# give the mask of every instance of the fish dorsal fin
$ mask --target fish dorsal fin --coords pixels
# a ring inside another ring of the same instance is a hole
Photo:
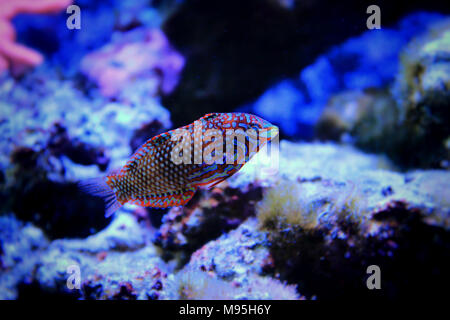
[[[130,158],[125,165],[124,169],[128,171],[131,170],[137,169],[137,164],[139,160],[143,157],[147,155],[152,155],[153,151],[157,149],[157,147],[164,144],[171,139],[171,135],[169,131],[164,133],[160,134],[151,138],[138,148],[135,152]]]
[[[150,144],[156,146],[157,146],[161,145],[165,143],[169,140],[171,139],[171,131],[163,133],[162,133],[148,140],[147,141],[143,146],[149,145]]]
[[[186,204],[195,194],[196,188],[193,187],[165,193],[157,194],[152,194],[144,196],[137,197],[137,199],[133,199],[128,202],[142,206],[165,208],[177,206],[182,206]]]
[[[210,113],[208,114],[207,114],[200,118],[199,120],[204,120],[209,121],[214,119],[220,116],[220,113]]]
[[[144,154],[149,151],[153,148],[157,147],[164,144],[171,139],[171,133],[173,130],[168,132],[162,133],[147,140],[142,146],[138,148],[133,156],[133,157],[138,154],[140,153]]]

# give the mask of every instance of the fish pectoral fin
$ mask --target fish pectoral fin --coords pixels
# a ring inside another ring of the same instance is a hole
[[[135,204],[146,207],[167,208],[177,206],[182,206],[186,204],[195,194],[196,188],[193,187],[165,193],[157,194],[152,194],[145,196],[130,200],[129,202]]]
[[[201,183],[198,183],[197,186],[202,187],[209,188],[213,188],[213,187],[227,179],[229,177],[221,177],[213,180]]]
[[[211,188],[219,183],[235,174],[243,165],[225,164],[214,164],[212,165],[206,165],[195,170],[191,174],[188,178],[191,186],[200,187],[206,187]]]

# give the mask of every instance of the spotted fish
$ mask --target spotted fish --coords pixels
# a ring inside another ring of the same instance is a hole
[[[211,187],[221,182],[234,174],[257,152],[269,141],[278,134],[278,128],[257,116],[244,113],[211,113],[184,127],[163,133],[150,139],[141,146],[127,162],[123,168],[112,172],[105,177],[90,179],[80,182],[81,189],[91,194],[104,198],[106,202],[106,216],[110,216],[126,202],[143,206],[162,208],[184,205],[191,199],[199,187]]]

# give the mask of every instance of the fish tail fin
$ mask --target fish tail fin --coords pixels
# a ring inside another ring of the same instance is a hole
[[[102,198],[105,202],[105,217],[109,217],[123,205],[120,203],[115,192],[109,185],[106,177],[99,177],[83,180],[78,182],[79,189],[88,194]]]

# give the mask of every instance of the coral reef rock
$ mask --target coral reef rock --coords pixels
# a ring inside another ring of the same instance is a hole
[[[0,299],[17,299],[19,292],[19,286],[28,284],[32,282],[34,269],[39,260],[39,255],[45,250],[49,243],[42,231],[38,228],[30,224],[24,224],[19,221],[12,215],[0,216]]]
[[[11,21],[15,15],[26,13],[31,14],[37,14],[56,13],[63,10],[71,4],[73,0],[49,0],[37,2],[32,0],[19,0],[15,1],[1,0],[0,3],[0,73],[9,69],[14,75],[22,74],[29,67],[33,67],[42,63],[44,58],[39,52],[15,42],[17,37]]]
[[[450,103],[450,65],[449,61],[450,53],[450,19],[448,18],[440,22],[433,24],[428,32],[412,41],[405,49],[401,57],[402,67],[393,90],[398,102],[400,117],[400,123],[404,138],[399,145],[399,150],[396,156],[400,157],[400,161],[410,166],[433,167],[449,168],[450,158],[450,113],[448,107]]]
[[[151,5],[156,1],[140,0],[127,1],[121,0],[77,0],[75,4],[81,8],[81,29],[66,29],[68,15],[65,10],[59,14],[51,15],[33,15],[29,14],[16,16],[13,21],[14,26],[17,31],[18,41],[41,52],[52,65],[57,68],[66,76],[73,77],[79,73],[80,63],[85,56],[93,51],[98,49],[110,42],[116,33],[125,32],[139,27],[152,28],[159,28],[163,18],[161,12]],[[61,2],[61,0],[46,0],[39,3]]]
[[[314,138],[314,127],[329,99],[336,95],[350,91],[360,91],[371,89],[383,90],[395,80],[400,64],[399,55],[408,43],[423,32],[431,27],[434,23],[442,20],[444,16],[434,13],[417,12],[406,16],[393,26],[384,27],[380,30],[361,30],[362,34],[353,37],[340,44],[336,43],[325,53],[320,52],[320,55],[308,63],[295,78],[285,79],[269,88],[261,96],[251,103],[244,104],[241,108],[246,111],[256,113],[280,127],[281,132],[287,136],[309,139]]]
[[[35,292],[40,292],[44,295],[57,295],[69,298],[96,299],[157,299],[162,288],[162,283],[166,277],[168,267],[159,257],[156,249],[148,240],[144,231],[131,214],[127,213],[118,214],[108,227],[102,231],[85,239],[57,240],[53,241],[41,255],[35,268],[34,275],[28,285],[23,287],[21,294],[25,297]],[[77,270],[80,277],[78,289],[76,280],[70,278],[73,270]]]
[[[86,236],[105,227],[108,221],[103,218],[104,205],[102,200],[88,196],[77,189],[76,183],[80,180],[102,175],[108,170],[122,166],[132,152],[132,142],[143,128],[147,138],[171,126],[168,110],[162,107],[156,98],[149,96],[145,89],[135,90],[127,96],[127,100],[112,102],[99,95],[91,97],[80,89],[75,81],[63,80],[55,73],[41,67],[18,81],[7,77],[0,85],[0,132],[3,138],[0,143],[0,168],[3,178],[0,182],[0,198],[4,200],[1,208],[3,212],[14,211],[20,219],[30,221],[44,228],[50,238]],[[145,130],[152,123],[155,130]],[[28,90],[32,86],[34,90]]]
[[[367,89],[363,91],[356,90],[338,93],[331,97],[316,126],[317,137],[323,140],[333,140],[353,143],[364,150],[387,153],[402,168],[448,168],[450,159],[449,137],[450,133],[448,106],[450,102],[450,82],[448,74],[449,39],[450,25],[449,19],[438,19],[438,22],[428,24],[426,31],[413,38],[400,52],[400,65],[395,80],[389,82],[389,89]]]
[[[186,64],[178,86],[170,95],[163,97],[163,104],[171,107],[175,126],[191,122],[205,114],[219,110],[226,112],[251,102],[276,83],[290,77],[296,78],[301,70],[310,66],[323,51],[366,31],[366,4],[346,0],[334,3],[327,1],[292,1],[290,6],[280,5],[280,1],[260,0],[213,2],[206,0],[185,1],[175,8],[161,26],[170,41],[186,58]],[[310,77],[305,70],[306,81],[295,81],[294,87],[303,88],[306,82],[307,92],[296,94],[305,100],[295,100],[295,96],[280,97],[274,108],[265,111],[274,117],[258,114],[277,125],[287,134],[297,136],[307,136],[308,129],[311,135],[312,119],[318,116],[317,109],[309,110],[315,103],[308,103],[309,98],[315,99],[323,87],[323,99],[331,91],[348,83],[352,85],[377,85],[394,76],[392,67],[396,65],[394,60],[402,43],[413,34],[423,30],[424,21],[430,19],[414,18],[398,33],[385,30],[406,14],[424,6],[419,0],[394,2],[384,0],[377,3],[383,10],[383,30],[370,30],[360,41],[351,39],[341,55],[338,48],[331,68],[319,58],[316,71]],[[447,11],[442,2],[437,0],[429,0],[426,8],[432,12],[434,8]],[[281,107],[285,113],[294,112],[289,124],[277,117],[282,113]],[[349,72],[340,72],[347,66]],[[333,83],[342,79],[343,83]],[[304,107],[299,114],[294,113]]]
[[[255,214],[255,204],[262,199],[262,188],[256,184],[249,184],[243,188],[234,188],[229,186],[225,182],[220,184],[212,190],[200,190],[190,202],[185,207],[177,207],[170,209],[166,215],[162,218],[162,225],[160,226],[155,238],[155,244],[161,246],[168,258],[173,254],[179,252],[183,254],[180,257],[182,265],[185,259],[189,259],[191,253],[207,242],[217,238],[223,233],[235,228],[241,224],[246,218]]]
[[[413,171],[406,173],[385,170],[375,156],[362,154],[349,148],[330,145],[296,145],[282,141],[281,145],[280,174],[260,181],[265,187],[263,200],[257,204],[257,218],[251,217],[236,229],[207,244],[192,254],[191,259],[184,269],[212,273],[218,278],[239,283],[247,281],[249,274],[271,276],[291,284],[296,284],[298,292],[308,298],[330,299],[343,298],[361,299],[365,297],[385,299],[394,297],[420,295],[423,291],[431,292],[436,283],[448,283],[448,276],[445,271],[448,267],[449,255],[448,251],[450,212],[448,200],[450,173],[446,171]],[[383,292],[369,291],[366,286],[367,268],[371,265],[378,265],[383,271],[382,282]],[[241,184],[253,178],[255,173],[250,162],[247,168],[236,177],[234,183]],[[413,283],[408,281],[412,276],[417,280]],[[309,161],[311,155],[316,161]],[[438,298],[437,292],[431,296]]]
[[[228,181],[211,190],[201,192],[183,209],[170,209],[158,231],[139,219],[132,205],[121,209],[105,229],[84,239],[59,239],[49,242],[40,229],[18,221],[10,215],[0,217],[1,268],[0,283],[4,298],[45,296],[88,299],[361,299],[366,297],[384,299],[402,296],[415,296],[427,292],[429,297],[440,297],[432,288],[448,283],[450,219],[449,186],[450,172],[441,170],[418,170],[405,173],[398,172],[382,157],[363,153],[351,147],[332,144],[299,144],[280,141],[279,172],[268,176],[259,162],[252,161]],[[378,265],[382,271],[381,283],[383,290],[367,290],[366,283],[368,278],[367,267]],[[74,269],[80,273],[79,289],[72,289],[78,283],[71,276]],[[158,246],[154,246],[155,232]]]

